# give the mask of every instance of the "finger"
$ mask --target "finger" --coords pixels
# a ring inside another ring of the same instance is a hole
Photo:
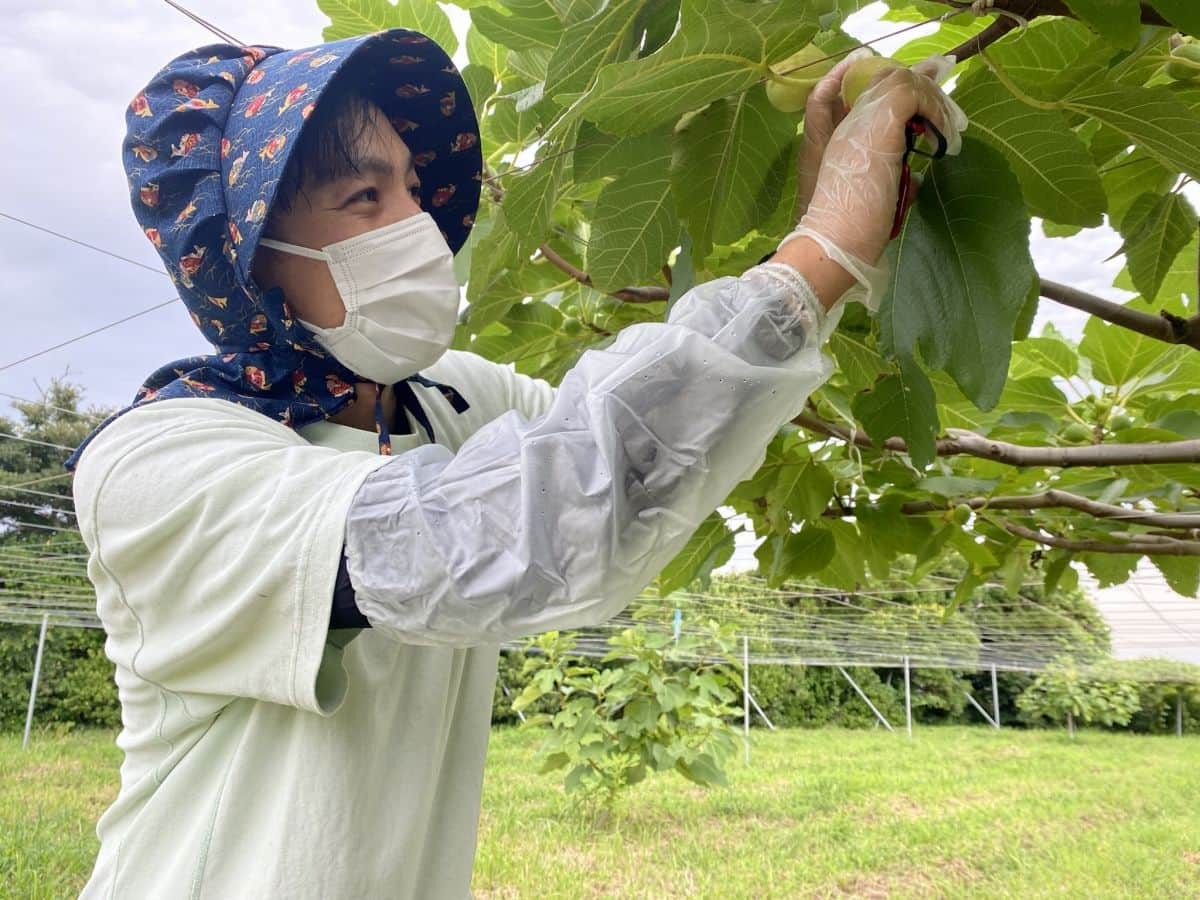
[[[946,139],[947,145],[947,155],[956,155],[960,152],[962,143],[961,132],[967,126],[967,119],[960,107],[937,85],[928,79],[923,77],[916,80],[917,108],[916,112],[928,119],[934,124]]]
[[[936,96],[924,96],[921,90],[906,91],[903,86],[898,86],[885,93],[881,93],[874,103],[879,104],[888,104],[886,117],[879,118],[879,140],[886,141],[887,149],[902,153],[906,144],[905,135],[907,124],[916,119],[924,119],[931,125],[922,142],[922,151],[927,153],[939,143],[936,135],[932,133],[934,129],[945,138],[945,155],[954,155],[960,150],[961,140],[951,118]],[[861,99],[855,109],[862,104]]]
[[[867,101],[871,103],[884,103],[902,123],[915,115],[920,115],[932,122],[947,140],[947,155],[956,155],[961,149],[961,132],[967,127],[967,117],[960,107],[932,80],[905,67],[897,67],[883,72],[875,78],[859,100],[856,107]]]
[[[846,69],[860,60],[877,55],[868,47],[864,46],[860,46],[848,54],[833,67],[826,77],[837,80],[839,83]]]
[[[867,56],[873,55],[869,49],[860,47],[841,60],[824,76],[819,80],[810,95],[806,105],[806,125],[811,120],[820,127],[821,132],[830,132],[846,114],[845,104],[841,101],[841,85],[845,71],[855,62]]]
[[[967,127],[967,118],[957,104],[943,94],[938,99],[938,106],[942,123],[941,130],[947,142],[946,155],[954,156],[960,153],[962,146],[961,132]]]
[[[951,55],[934,55],[911,66],[912,71],[929,78],[937,84],[943,83],[950,75],[956,62],[956,56]]]
[[[874,55],[868,48],[860,47],[853,51],[841,60],[824,76],[818,82],[810,96],[810,100],[814,99],[819,103],[829,105],[834,98],[839,98],[843,77],[846,71],[858,60]]]
[[[943,93],[943,100],[950,110],[951,118],[957,131],[962,132],[968,127],[969,121],[966,114],[953,98],[948,96]]]
[[[968,123],[966,115],[961,108],[941,87],[939,83],[949,74],[948,61],[953,60],[953,56],[936,56],[912,66],[912,72],[923,76],[918,80],[930,97],[936,96],[944,111],[947,126],[959,132],[964,131]]]

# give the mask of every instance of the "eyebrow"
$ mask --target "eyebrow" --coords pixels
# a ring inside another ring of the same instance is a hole
[[[355,162],[355,171],[342,174],[339,178],[346,178],[361,174],[371,174],[387,179],[393,178],[396,171],[395,164],[385,159],[377,157],[367,157]],[[410,154],[408,158],[408,162],[405,173],[405,178],[414,171],[415,166],[414,157]]]

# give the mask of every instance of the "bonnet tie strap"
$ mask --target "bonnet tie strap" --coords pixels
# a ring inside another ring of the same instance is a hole
[[[455,388],[418,375],[414,375],[394,385],[397,402],[421,427],[426,433],[431,443],[435,443],[437,439],[433,426],[412,387],[412,383],[439,390],[456,413],[460,414],[470,409],[469,403]],[[376,383],[375,411],[374,409],[376,428],[379,438],[379,451],[381,455],[391,455],[391,445],[382,406],[382,387]],[[405,420],[403,434],[411,433]]]

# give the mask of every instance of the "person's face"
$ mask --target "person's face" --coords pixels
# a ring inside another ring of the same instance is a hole
[[[272,238],[314,250],[397,222],[420,213],[419,180],[415,173],[409,149],[377,106],[369,104],[370,125],[361,132],[358,145],[351,149],[360,171],[323,183],[306,183],[288,209],[273,212],[265,232]],[[258,249],[253,268],[253,277],[264,290],[279,286],[294,315],[319,327],[329,328],[343,325],[346,311],[326,262],[264,247]]]

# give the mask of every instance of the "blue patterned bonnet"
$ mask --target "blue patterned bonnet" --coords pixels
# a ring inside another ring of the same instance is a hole
[[[251,277],[254,255],[284,171],[307,119],[339,72],[362,81],[366,95],[381,108],[410,149],[421,181],[422,207],[434,218],[453,253],[464,245],[474,222],[481,186],[482,157],[476,116],[460,73],[440,46],[423,34],[402,28],[296,50],[254,46],[210,45],[179,56],[162,69],[129,105],[123,155],[135,218],[155,247],[194,322],[217,352],[173,361],[150,375],[129,405],[104,421],[66,461],[71,470],[94,435],[127,410],[167,398],[200,397],[221,399],[243,405],[294,429],[330,417],[354,399],[357,376],[323,350],[293,316],[280,289],[261,290]],[[397,399],[435,439],[409,382],[438,387],[459,413],[468,405],[454,388],[429,381],[418,374],[396,386]],[[376,421],[381,453],[391,452],[376,391]]]

